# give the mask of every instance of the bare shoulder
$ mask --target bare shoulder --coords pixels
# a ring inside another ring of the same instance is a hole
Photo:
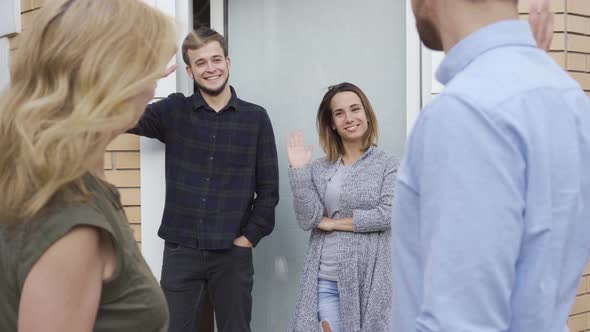
[[[45,251],[33,265],[26,277],[22,288],[19,309],[19,330],[28,331],[43,330],[52,331],[63,330],[82,331],[91,330],[97,313],[104,277],[106,262],[104,237],[101,229],[91,226],[82,225],[74,227],[48,247]],[[70,312],[79,312],[74,318]]]
[[[84,273],[83,268],[96,264],[100,264],[101,258],[100,252],[102,240],[101,230],[95,227],[81,225],[73,228],[63,236],[54,242],[39,258],[32,267],[29,275],[37,273],[66,273],[69,271],[77,271],[77,273]]]

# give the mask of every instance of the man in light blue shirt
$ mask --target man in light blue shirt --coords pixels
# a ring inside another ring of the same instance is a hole
[[[519,21],[515,0],[412,0],[420,36],[428,47],[446,51],[446,57],[437,72],[437,79],[446,87],[421,113],[407,144],[405,157],[398,180],[392,227],[392,252],[394,295],[393,332],[568,332],[566,324],[581,276],[590,252],[590,101],[579,86],[545,52],[535,47],[535,41],[527,23]]]

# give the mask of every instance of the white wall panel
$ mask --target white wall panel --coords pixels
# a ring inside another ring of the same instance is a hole
[[[0,37],[1,37],[21,32],[21,4],[20,0],[0,0]]]
[[[155,276],[159,280],[161,272],[164,242],[156,235],[160,225],[164,206],[165,196],[165,146],[157,140],[141,137],[140,139],[141,185],[141,234],[142,242],[141,246],[143,255]],[[183,74],[183,71],[178,71],[159,81],[156,91],[156,98],[162,98],[177,91],[177,76]],[[172,17],[176,17],[176,3],[172,0],[143,0],[161,10]],[[168,65],[175,64],[178,58],[174,57]],[[186,0],[178,0],[178,2],[186,2]]]
[[[4,89],[4,87],[8,84],[10,79],[9,66],[9,45],[8,38],[0,38],[0,90]]]

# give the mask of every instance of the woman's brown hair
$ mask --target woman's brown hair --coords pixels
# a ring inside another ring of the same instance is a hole
[[[371,146],[376,145],[378,137],[378,126],[376,116],[372,106],[367,97],[359,87],[351,83],[344,82],[329,87],[319,106],[316,123],[319,136],[320,144],[326,154],[326,158],[332,162],[336,162],[339,157],[343,152],[342,140],[336,130],[333,130],[332,111],[330,107],[332,98],[339,93],[348,91],[356,94],[360,99],[366,115],[368,128],[363,136],[362,147],[364,152]]]

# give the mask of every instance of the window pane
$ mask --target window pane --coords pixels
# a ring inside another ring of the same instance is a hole
[[[228,24],[229,50],[232,63],[230,81],[241,98],[263,106],[268,111],[274,126],[278,147],[281,182],[281,199],[277,211],[276,228],[271,236],[263,240],[255,252],[255,271],[253,331],[285,331],[294,309],[299,278],[306,251],[309,234],[298,229],[292,206],[292,199],[287,176],[287,155],[283,140],[290,131],[297,129],[305,132],[306,142],[314,145],[314,158],[322,156],[315,127],[316,112],[327,86],[344,81],[356,84],[367,94],[377,114],[380,130],[379,146],[401,158],[406,134],[406,116],[405,1],[379,0],[364,1],[352,0],[228,0]]]

